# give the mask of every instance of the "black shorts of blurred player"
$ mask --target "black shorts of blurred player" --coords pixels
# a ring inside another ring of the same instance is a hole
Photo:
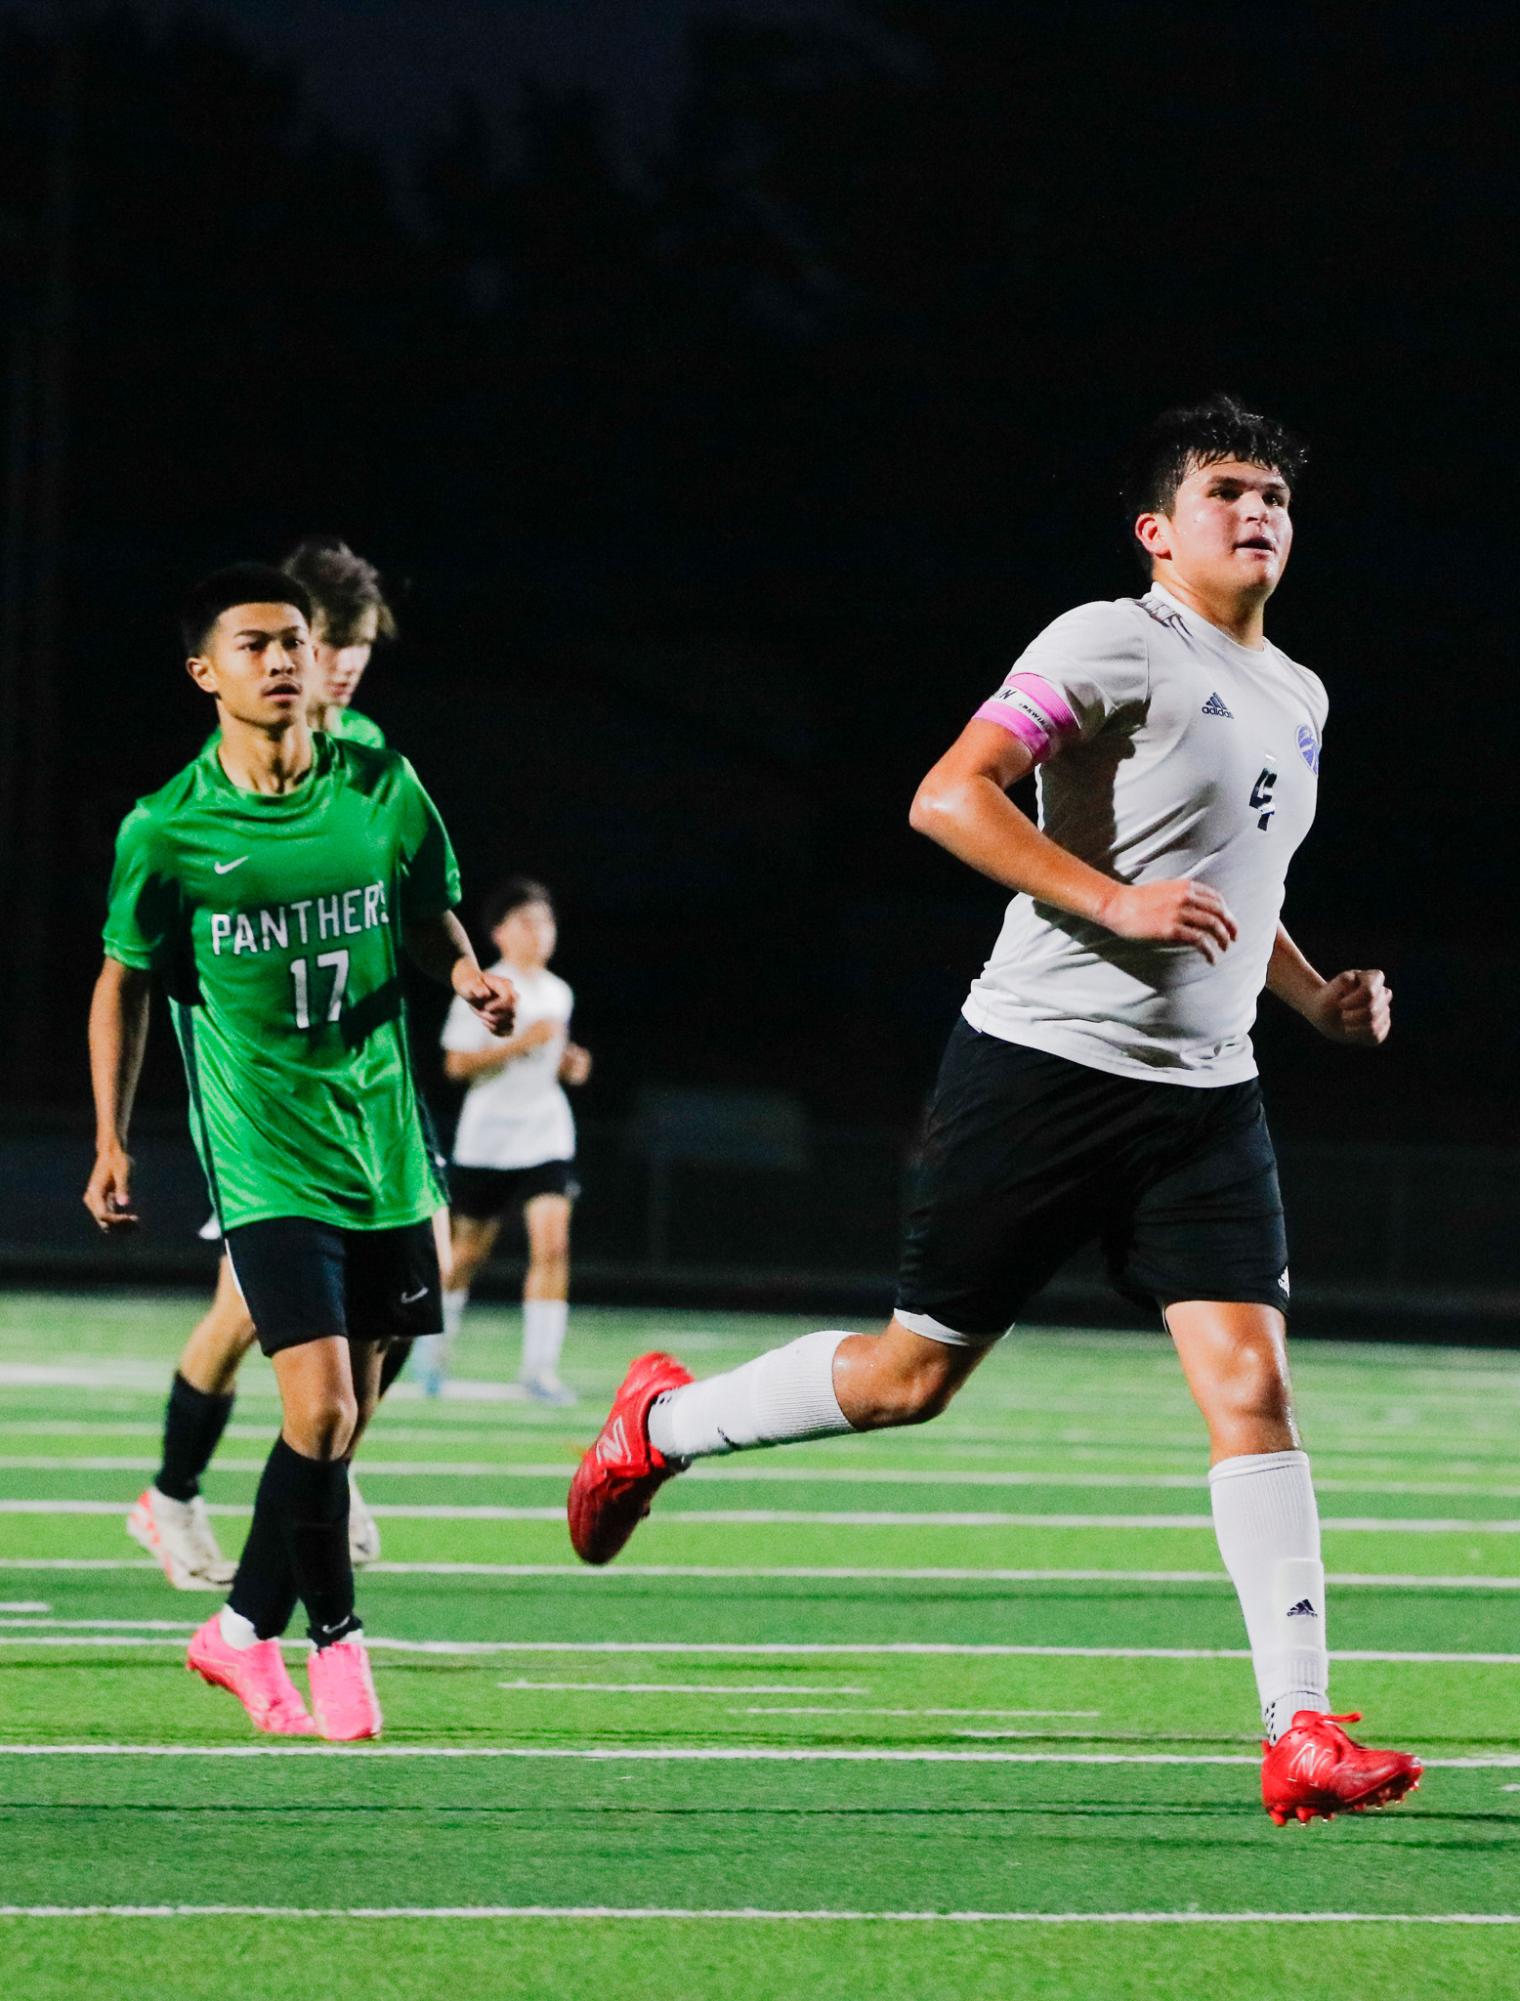
[[[552,1160],[521,1168],[501,1169],[452,1163],[447,1170],[451,1209],[456,1219],[500,1223],[513,1210],[524,1210],[529,1203],[543,1195],[561,1196],[573,1203],[581,1193],[571,1160]]]
[[[1275,1158],[1257,1080],[1196,1089],[1119,1076],[978,1031],[961,1019],[951,1032],[914,1169],[895,1318],[915,1333],[957,1346],[980,1346],[999,1337],[1058,1270],[1087,1245],[1100,1245],[1111,1281],[1126,1298],[1163,1310],[1181,1300],[1220,1299],[1288,1309],[1287,1242]]]

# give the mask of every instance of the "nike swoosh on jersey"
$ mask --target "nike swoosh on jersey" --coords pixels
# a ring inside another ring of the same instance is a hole
[[[214,872],[219,875],[227,873],[239,867],[251,857],[246,854],[232,861],[214,864]]]

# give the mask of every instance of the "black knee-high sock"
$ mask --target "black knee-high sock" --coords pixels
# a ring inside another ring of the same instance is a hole
[[[253,1516],[229,1596],[229,1608],[250,1620],[260,1640],[281,1635],[289,1625],[298,1596],[286,1528],[291,1496],[290,1459],[306,1464],[279,1438],[268,1457],[256,1494]]]
[[[412,1339],[391,1339],[382,1354],[377,1397],[383,1398],[404,1368],[412,1352]]]
[[[354,1609],[355,1589],[349,1542],[349,1470],[347,1460],[317,1461],[296,1453],[280,1442],[292,1462],[290,1504],[284,1520],[291,1571],[297,1592],[307,1612],[309,1638],[320,1648],[360,1628]]]
[[[193,1499],[200,1492],[200,1479],[213,1455],[232,1412],[234,1396],[203,1393],[176,1372],[165,1409],[162,1463],[154,1483],[160,1493],[184,1503]]]

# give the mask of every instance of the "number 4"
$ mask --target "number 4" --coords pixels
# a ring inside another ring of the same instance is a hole
[[[1266,765],[1261,771],[1252,790],[1249,803],[1252,809],[1259,812],[1258,829],[1264,831],[1268,829],[1275,810],[1272,795],[1279,774],[1272,765]]]
[[[335,968],[334,981],[325,1016],[327,1023],[336,1022],[339,1018],[342,1000],[346,987],[350,961],[347,949],[319,955],[315,962],[318,968]],[[294,986],[294,1008],[296,1027],[304,1029],[311,1027],[308,968],[306,959],[297,959],[291,962],[290,971]]]

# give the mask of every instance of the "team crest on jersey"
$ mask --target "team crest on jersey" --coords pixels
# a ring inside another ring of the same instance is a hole
[[[1297,743],[1305,762],[1313,773],[1319,774],[1320,747],[1311,728],[1306,724],[1299,727],[1297,735]]]

